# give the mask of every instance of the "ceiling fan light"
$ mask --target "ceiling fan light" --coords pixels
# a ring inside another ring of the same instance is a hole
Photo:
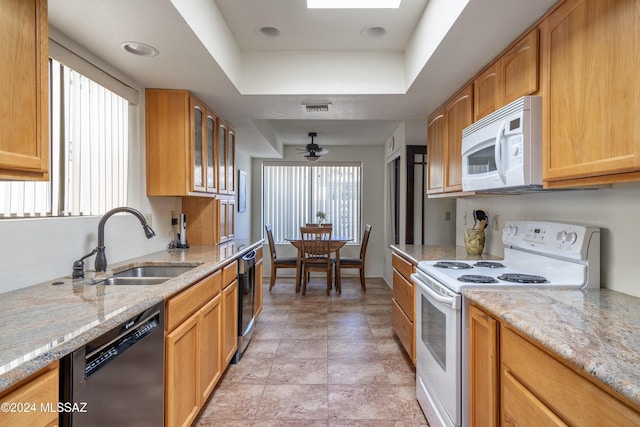
[[[312,161],[314,162],[320,159],[320,157],[315,155],[309,154],[308,154],[304,156],[308,161]]]

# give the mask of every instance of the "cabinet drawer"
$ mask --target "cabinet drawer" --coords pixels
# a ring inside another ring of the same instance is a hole
[[[55,362],[12,388],[12,391],[0,397],[0,401],[4,404],[8,405],[9,410],[3,411],[0,417],[0,426],[42,426],[57,425],[58,415],[55,411],[59,398],[58,390],[59,384],[59,373],[58,362]],[[41,404],[45,405],[49,404],[53,410],[52,412],[45,411],[41,409]],[[11,411],[15,403],[16,412]],[[19,410],[24,407],[26,410]]]
[[[414,321],[414,288],[413,284],[402,276],[395,268],[393,271],[393,298],[411,321]]]
[[[196,284],[175,296],[168,299],[166,305],[166,330],[171,331],[193,313],[209,301],[221,291],[221,283],[222,271],[218,270]]]
[[[502,405],[503,419],[503,424],[511,426],[524,426],[528,425],[545,426],[565,426],[567,425],[560,419],[548,408],[507,371],[502,377],[503,389],[503,401]]]
[[[640,414],[619,400],[603,388],[557,360],[510,329],[502,326],[501,333],[501,350],[504,378],[509,374],[516,378],[519,382],[563,420],[569,420],[576,425],[586,426],[619,425],[640,425]]]
[[[222,279],[222,288],[226,287],[230,284],[237,278],[238,272],[238,262],[237,260],[227,265],[223,268]]]
[[[393,328],[410,357],[413,361],[414,355],[414,323],[406,316],[402,310],[394,300],[392,300],[392,322]]]
[[[410,276],[413,272],[413,264],[408,261],[395,253],[392,253],[392,267],[395,269],[403,276],[408,280],[410,280]]]

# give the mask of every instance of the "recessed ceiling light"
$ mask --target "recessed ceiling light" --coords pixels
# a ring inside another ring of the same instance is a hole
[[[281,32],[278,28],[270,26],[264,26],[259,28],[258,27],[257,33],[258,31],[258,34],[266,38],[275,38],[280,36]]]
[[[153,57],[159,54],[159,51],[155,48],[149,45],[143,43],[137,42],[125,42],[120,45],[124,50],[132,54],[139,56]]]
[[[401,0],[307,0],[307,8],[331,8],[336,9],[340,8],[345,9],[355,9],[364,8],[368,9],[391,8],[398,8],[400,4]]]
[[[386,34],[386,30],[384,27],[378,26],[370,26],[363,28],[361,31],[361,35],[365,37],[373,38],[377,38],[382,37]]]

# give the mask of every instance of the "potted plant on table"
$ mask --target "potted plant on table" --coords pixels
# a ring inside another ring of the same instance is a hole
[[[320,225],[322,225],[326,218],[326,217],[325,213],[321,211],[317,211],[316,213],[317,223]]]

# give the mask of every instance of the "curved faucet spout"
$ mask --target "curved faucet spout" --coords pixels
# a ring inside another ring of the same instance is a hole
[[[143,227],[147,240],[156,235],[155,233],[147,223],[144,217],[144,215],[135,209],[128,207],[118,207],[106,212],[100,220],[98,226],[98,244],[95,262],[95,271],[106,271],[107,263],[104,242],[104,228],[107,220],[114,214],[123,212],[132,214],[137,217]]]

